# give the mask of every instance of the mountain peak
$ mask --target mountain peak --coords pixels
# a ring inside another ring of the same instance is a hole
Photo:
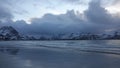
[[[19,33],[20,32],[16,32],[18,31],[11,26],[4,26],[0,28],[0,35],[4,37],[4,38],[8,40],[11,39],[17,39],[19,36],[20,38]]]

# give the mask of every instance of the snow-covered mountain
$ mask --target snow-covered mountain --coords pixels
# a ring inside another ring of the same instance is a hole
[[[3,40],[16,40],[20,38],[19,32],[12,27],[10,26],[4,26],[0,28],[0,39]]]
[[[115,33],[111,35],[105,34],[100,35],[88,33],[83,33],[85,34],[81,33],[74,33],[64,34],[60,34],[46,35],[41,35],[37,36],[37,37],[33,35],[34,36],[30,35],[32,36],[28,35],[23,35],[25,34],[21,35],[21,33],[20,33],[15,29],[11,26],[4,26],[0,28],[0,40],[103,40],[116,39],[120,39],[120,33],[116,32]]]

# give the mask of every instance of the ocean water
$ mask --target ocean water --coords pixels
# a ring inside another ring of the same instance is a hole
[[[68,40],[70,41],[65,40],[63,41],[1,41],[0,44],[0,68],[120,68],[120,40],[106,40],[82,41],[76,41]]]

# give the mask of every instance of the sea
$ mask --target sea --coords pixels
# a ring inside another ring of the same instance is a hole
[[[120,68],[120,40],[58,40],[60,41],[55,40],[53,41],[0,41],[0,68]]]

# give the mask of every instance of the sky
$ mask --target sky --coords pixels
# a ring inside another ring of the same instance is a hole
[[[12,9],[11,11],[13,12],[14,18],[13,20],[15,21],[18,20],[24,20],[28,22],[26,23],[31,23],[28,21],[32,18],[37,17],[42,17],[44,14],[49,13],[56,14],[56,15],[64,13],[66,13],[66,11],[71,10],[73,10],[78,11],[82,13],[84,9],[85,10],[87,7],[87,3],[88,5],[89,0],[82,1],[82,0],[81,1],[77,0],[18,0],[20,1],[15,0],[11,0],[11,1],[10,3],[9,0],[5,0],[9,2],[10,7]]]
[[[98,33],[102,33],[107,32],[105,33],[117,31],[120,29],[120,9],[118,9],[120,6],[120,1],[118,0],[0,0],[0,24],[1,26],[8,25],[12,26],[18,30],[20,32],[24,34],[34,35],[45,34],[65,33],[70,33],[85,32]]]

